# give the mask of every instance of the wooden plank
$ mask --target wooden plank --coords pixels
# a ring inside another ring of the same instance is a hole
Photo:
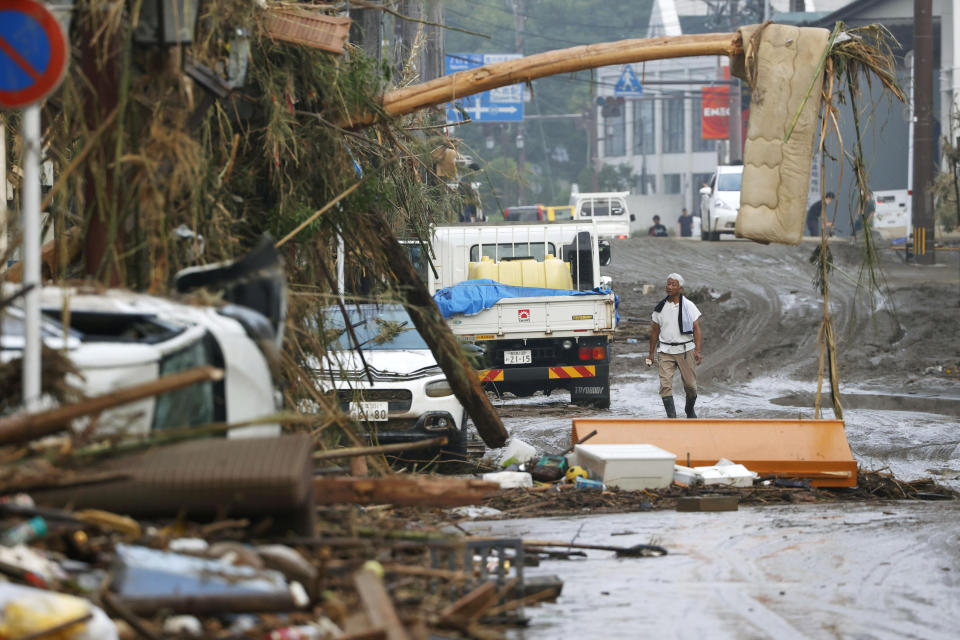
[[[479,503],[499,491],[499,484],[474,479],[414,477],[393,476],[384,478],[350,477],[318,477],[314,479],[314,493],[316,504],[391,504],[403,506],[459,506]]]
[[[0,445],[35,440],[67,429],[73,419],[98,413],[110,408],[172,391],[202,382],[222,380],[225,374],[222,369],[205,366],[181,372],[106,394],[87,399],[51,410],[32,414],[22,414],[0,419]]]
[[[675,509],[680,512],[707,512],[730,511],[737,511],[739,502],[738,496],[732,495],[728,496],[724,495],[710,495],[706,496],[691,496],[679,498]]]
[[[409,637],[401,623],[393,604],[380,577],[368,569],[361,569],[354,574],[354,584],[366,614],[373,626],[385,629],[387,640],[409,640]]]
[[[496,602],[497,596],[496,582],[488,581],[477,587],[443,610],[440,614],[439,622],[441,626],[459,628],[471,621],[480,618]]]

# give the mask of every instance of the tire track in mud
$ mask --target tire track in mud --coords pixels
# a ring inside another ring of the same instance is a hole
[[[642,284],[655,284],[659,292],[668,273],[674,270],[684,276],[688,293],[705,287],[718,295],[730,292],[731,300],[721,304],[702,304],[704,315],[704,362],[698,369],[698,378],[705,383],[703,390],[720,393],[735,391],[739,383],[771,366],[767,361],[794,363],[797,348],[815,344],[815,335],[783,335],[781,293],[809,287],[810,268],[793,247],[772,248],[740,241],[696,242],[643,238],[615,242],[613,263],[606,270],[613,278],[614,291],[623,290],[622,296],[628,296]],[[805,306],[803,317],[795,320],[815,329],[818,316]]]

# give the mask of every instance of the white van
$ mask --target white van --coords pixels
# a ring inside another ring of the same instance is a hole
[[[599,237],[624,239],[630,237],[631,229],[631,222],[635,221],[635,216],[629,213],[626,198],[630,192],[616,192],[580,193],[572,194],[570,204],[574,206],[573,220],[593,221],[596,225]]]
[[[884,239],[893,239],[909,237],[912,233],[911,224],[912,201],[909,193],[906,189],[873,191],[876,206],[873,227]]]

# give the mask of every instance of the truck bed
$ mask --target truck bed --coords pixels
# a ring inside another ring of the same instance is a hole
[[[580,336],[601,333],[612,333],[616,326],[615,294],[611,293],[605,294],[514,298],[503,298],[492,307],[472,315],[459,314],[447,319],[451,329],[456,335],[481,340]]]

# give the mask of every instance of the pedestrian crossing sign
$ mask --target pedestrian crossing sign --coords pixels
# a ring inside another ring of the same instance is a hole
[[[631,97],[638,97],[643,95],[642,85],[633,70],[631,64],[625,65],[618,81],[615,86],[614,91],[614,96]]]

